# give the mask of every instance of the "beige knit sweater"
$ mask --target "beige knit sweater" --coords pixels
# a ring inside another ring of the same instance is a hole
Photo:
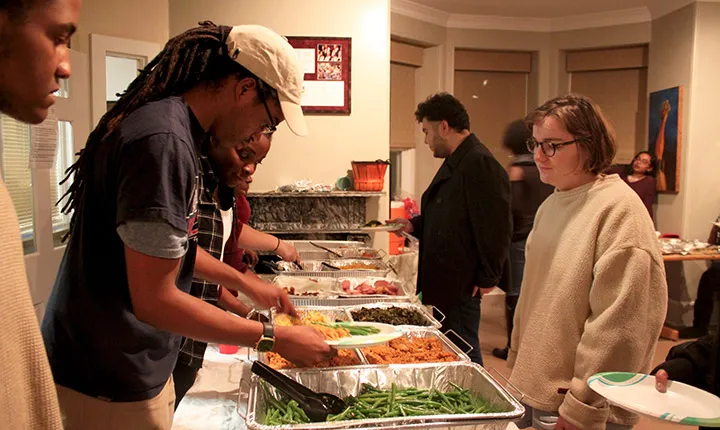
[[[523,402],[543,411],[557,411],[568,421],[584,430],[604,430],[607,421],[628,425],[636,424],[637,416],[611,406],[587,386],[586,381],[593,374],[604,371],[649,372],[657,341],[666,315],[667,287],[663,262],[650,217],[638,196],[617,175],[601,176],[596,181],[569,191],[557,191],[546,200],[538,211],[533,229],[527,241],[525,269],[520,299],[517,307],[509,362],[513,369],[510,382],[524,394]]]
[[[17,430],[34,429],[43,430],[62,429],[62,427],[55,386],[34,310],[26,277],[20,231],[14,207],[4,183],[0,179],[0,428]]]

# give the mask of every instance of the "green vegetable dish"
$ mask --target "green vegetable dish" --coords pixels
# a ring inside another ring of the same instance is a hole
[[[362,308],[358,310],[351,311],[352,316],[355,321],[366,322],[376,322],[394,325],[404,325],[429,326],[430,324],[424,316],[416,310],[392,306],[388,308]]]
[[[444,414],[480,414],[509,412],[509,410],[494,406],[485,400],[472,394],[468,390],[452,383],[454,390],[443,392],[435,389],[425,390],[413,388],[405,389],[400,389],[393,383],[390,390],[379,390],[367,384],[363,384],[363,389],[358,396],[345,398],[348,408],[340,414],[328,416],[327,422],[350,420],[424,416]],[[280,401],[274,398],[269,392],[265,391],[267,404],[265,424],[271,426],[278,425],[310,423],[309,419],[295,401]]]

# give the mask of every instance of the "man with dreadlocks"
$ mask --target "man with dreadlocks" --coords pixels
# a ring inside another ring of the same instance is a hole
[[[27,279],[18,219],[8,190],[0,177],[0,275],[0,384],[0,429],[61,430],[63,426],[52,376],[40,333]],[[44,120],[55,100],[53,93],[59,89],[58,81],[70,77],[69,41],[77,26],[81,4],[80,0],[3,0],[0,5],[0,112],[22,122],[36,124]]]
[[[273,350],[303,365],[327,359],[335,353],[324,341],[323,335],[309,327],[278,327],[236,317],[188,294],[194,276],[244,293],[259,306],[295,313],[285,292],[231,268],[197,247],[197,216],[199,192],[214,185],[204,183],[200,163],[205,140],[211,139],[223,147],[241,149],[255,134],[272,132],[283,119],[294,133],[304,136],[307,132],[300,104],[303,76],[292,48],[286,40],[265,27],[251,25],[227,27],[204,23],[170,40],[161,53],[145,68],[90,135],[85,148],[71,170],[75,174],[68,205],[74,210],[69,241],[42,326],[42,330],[67,429],[170,429],[175,399],[171,374],[177,358],[181,336],[212,342],[252,346],[264,350]]]

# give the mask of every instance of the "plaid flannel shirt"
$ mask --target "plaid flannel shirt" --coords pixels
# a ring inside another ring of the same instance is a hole
[[[203,177],[203,188],[198,201],[198,222],[199,230],[197,238],[199,247],[206,251],[213,257],[220,260],[223,243],[223,227],[222,214],[214,197],[215,192],[218,188],[218,181],[207,158],[201,154],[200,158]],[[207,346],[206,342],[199,341],[188,338],[183,338],[177,362],[196,368],[202,367],[203,359]],[[218,307],[219,291],[219,285],[194,278],[191,288],[190,294]],[[233,217],[235,217],[234,204],[230,204],[233,209]]]

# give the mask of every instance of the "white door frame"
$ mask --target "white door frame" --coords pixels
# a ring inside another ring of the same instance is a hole
[[[149,63],[163,48],[160,44],[142,41],[127,39],[96,34],[90,34],[91,65],[92,89],[92,127],[94,128],[98,123],[107,110],[106,91],[106,56],[109,54],[132,58],[136,58],[143,61],[143,67]]]
[[[36,251],[25,256],[26,272],[33,302],[37,315],[41,319],[44,312],[45,304],[54,283],[59,265],[65,250],[65,245],[55,247],[53,237],[52,206],[56,203],[51,200],[51,168],[31,168],[32,177],[34,236]],[[90,130],[89,87],[89,68],[86,54],[71,50],[70,57],[72,74],[68,83],[69,98],[56,98],[55,109],[58,121],[71,121],[73,131],[74,153],[84,147]]]

